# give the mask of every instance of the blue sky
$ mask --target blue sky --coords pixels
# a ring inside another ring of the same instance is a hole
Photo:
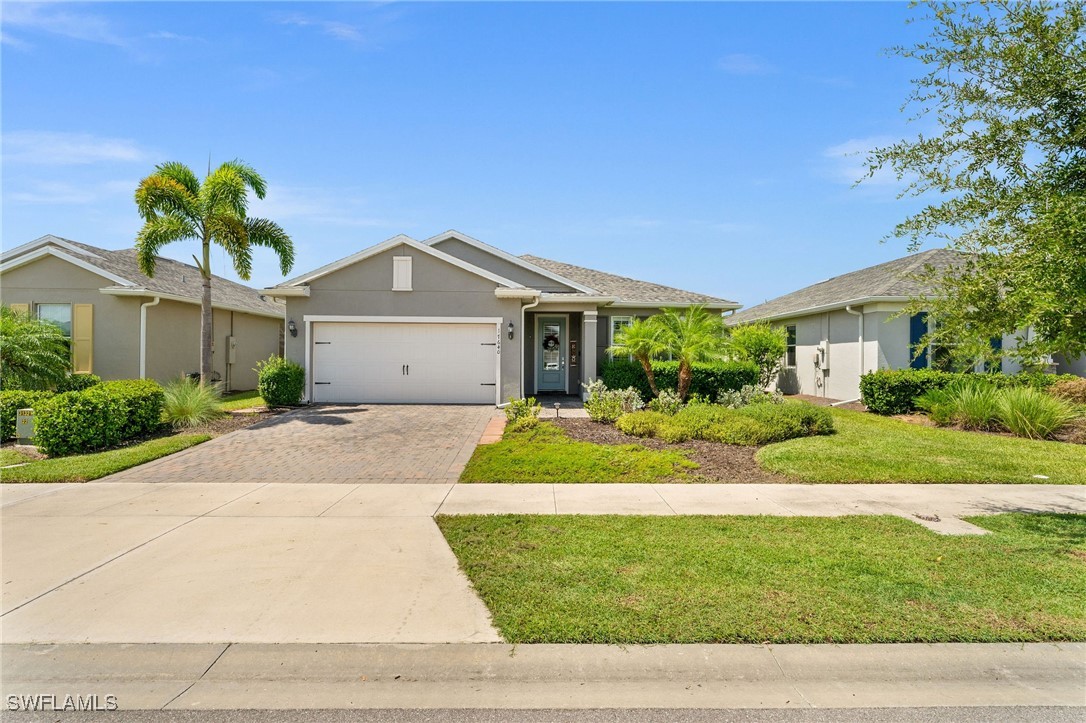
[[[139,226],[131,191],[158,161],[179,160],[203,172],[212,163],[239,156],[262,172],[270,183],[269,197],[251,210],[279,221],[296,240],[299,274],[402,232],[422,239],[451,227],[512,252],[540,255],[753,304],[836,274],[905,255],[904,241],[879,242],[918,202],[896,200],[897,184],[887,176],[853,189],[866,148],[919,131],[899,109],[920,66],[885,53],[886,47],[920,40],[925,27],[905,21],[916,12],[902,3],[534,4],[188,3],[4,4],[2,22],[3,244],[6,249],[49,232],[111,249],[130,245]],[[282,280],[269,253],[259,253],[251,283],[262,287]],[[185,261],[196,248],[192,244],[175,246],[168,254]],[[219,254],[214,271],[232,276]]]

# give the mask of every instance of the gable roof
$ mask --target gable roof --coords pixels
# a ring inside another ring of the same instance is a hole
[[[881,301],[905,301],[930,292],[930,288],[910,276],[930,266],[940,271],[961,263],[962,255],[956,251],[945,249],[932,249],[834,277],[741,311],[726,318],[729,324],[785,318],[844,307],[848,305]]]
[[[531,255],[524,255],[520,258],[534,265],[561,275],[591,288],[600,296],[617,298],[616,306],[641,304],[655,306],[671,304],[680,305],[699,304],[721,309],[736,308],[740,306],[737,302],[634,279]]]
[[[47,235],[3,253],[0,271],[16,268],[46,255],[53,256],[97,274],[114,283],[103,288],[103,293],[118,295],[151,296],[158,295],[180,301],[199,304],[202,296],[202,282],[199,270],[194,266],[163,257],[157,257],[155,277],[148,277],[140,269],[134,249],[108,250],[51,235]],[[256,290],[225,278],[212,275],[212,298],[214,307],[266,316],[283,318],[284,310],[282,305],[265,298]]]
[[[501,286],[509,288],[525,288],[522,284],[505,278],[451,255],[431,247],[408,236],[401,234],[356,253],[333,262],[300,276],[293,278],[267,289],[271,293],[278,289],[300,286],[393,248],[404,245],[494,282]]]

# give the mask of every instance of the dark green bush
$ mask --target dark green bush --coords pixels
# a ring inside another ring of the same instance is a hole
[[[96,385],[102,382],[101,378],[93,374],[70,374],[63,380],[56,385],[55,393],[61,393],[73,391],[82,391]]]
[[[1076,375],[1060,375],[1029,372],[1012,375],[993,373],[983,374],[948,372],[927,369],[908,369],[904,370],[881,370],[861,375],[860,390],[862,401],[871,412],[884,415],[903,414],[920,410],[917,400],[926,393],[943,389],[957,382],[987,383],[999,388],[1010,388],[1027,387],[1042,391],[1062,381],[1078,379]]]
[[[90,394],[93,389],[82,392],[68,392],[54,396],[42,404],[36,411],[35,443],[42,452],[51,456],[56,456],[86,452],[114,446],[123,440],[121,432],[125,422],[125,403],[118,397],[107,394]]]
[[[121,380],[104,382],[81,392],[92,397],[107,397],[117,399],[122,405],[124,418],[121,430],[121,439],[126,440],[147,435],[155,432],[161,427],[165,398],[164,390],[159,383],[153,380]]]
[[[54,396],[53,392],[45,391],[4,390],[0,392],[0,441],[5,441],[15,436],[17,409],[30,408],[37,410],[42,402]]]
[[[256,370],[258,374],[258,390],[265,403],[269,406],[294,406],[300,403],[304,391],[305,375],[303,367],[289,360],[273,355],[268,360],[258,362]]]
[[[715,401],[720,391],[739,391],[744,385],[757,385],[759,373],[757,364],[750,362],[716,362],[692,365],[693,378],[689,392]],[[653,397],[641,363],[620,359],[603,363],[600,377],[609,389],[623,389],[633,386],[645,400]],[[671,361],[659,361],[651,363],[658,389],[677,390],[679,362]]]

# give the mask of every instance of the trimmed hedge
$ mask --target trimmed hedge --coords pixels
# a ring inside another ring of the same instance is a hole
[[[268,406],[294,406],[300,403],[304,391],[305,381],[305,373],[303,367],[289,360],[273,355],[267,360],[258,362],[256,370],[258,374],[258,392]]]
[[[35,443],[41,451],[50,456],[56,456],[81,453],[113,447],[124,441],[152,433],[161,427],[164,402],[164,394],[160,384],[151,380],[121,380],[98,384],[81,391],[67,392],[53,396],[36,410]]]
[[[759,370],[757,364],[750,362],[729,362],[693,364],[693,377],[689,393],[713,400],[723,391],[738,391],[744,386],[754,386],[758,384]],[[617,359],[603,363],[600,377],[609,389],[624,389],[631,386],[638,390],[643,399],[651,399],[653,395],[640,362]],[[679,363],[674,361],[658,361],[651,363],[658,389],[677,389]]]
[[[37,410],[44,401],[54,396],[54,392],[44,391],[5,390],[0,393],[0,440],[5,441],[15,437],[17,409],[32,408]]]
[[[738,445],[757,446],[799,437],[830,434],[835,431],[832,417],[828,409],[801,402],[788,402],[780,404],[758,404],[733,410],[719,405],[690,405],[672,416],[650,411],[637,412],[621,416],[615,426],[626,434],[644,437],[655,437],[664,441],[674,443],[695,439]]]
[[[122,380],[105,382],[85,390],[83,394],[109,396],[120,400],[123,406],[124,421],[122,425],[121,434],[123,440],[144,436],[156,432],[162,425],[162,419],[165,402],[164,390],[159,383],[153,380]]]
[[[56,385],[55,393],[61,393],[73,391],[82,391],[96,385],[101,383],[102,379],[96,375],[92,374],[71,374]]]
[[[1080,379],[1077,375],[1065,374],[1060,375],[1032,372],[1009,375],[996,373],[986,374],[949,372],[927,369],[906,369],[902,370],[880,370],[862,375],[860,381],[861,399],[871,412],[884,415],[905,414],[918,410],[917,399],[927,392],[942,389],[955,382],[965,380],[987,382],[998,388],[1015,387],[1027,387],[1042,391],[1059,382]]]

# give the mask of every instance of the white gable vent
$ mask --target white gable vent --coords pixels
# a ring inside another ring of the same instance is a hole
[[[412,257],[408,256],[399,256],[393,258],[393,283],[392,290],[397,291],[412,291]]]

